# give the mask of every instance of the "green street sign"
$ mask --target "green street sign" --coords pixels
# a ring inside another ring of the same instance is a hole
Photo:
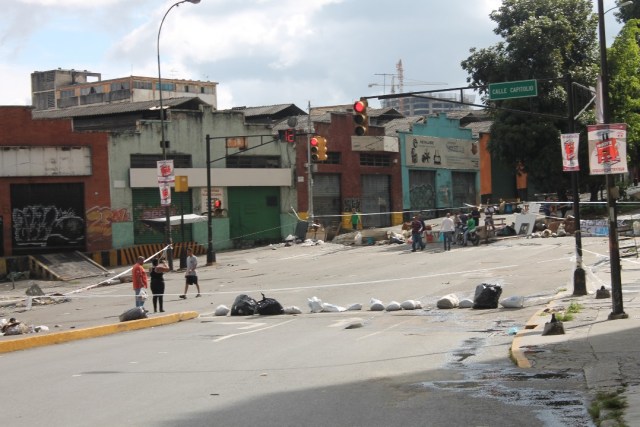
[[[538,95],[537,86],[537,80],[524,80],[522,81],[503,82],[501,83],[489,84],[489,101],[499,100],[529,97],[533,97]]]

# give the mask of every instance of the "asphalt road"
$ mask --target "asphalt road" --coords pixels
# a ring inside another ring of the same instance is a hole
[[[355,247],[328,245],[261,248],[217,254],[217,266],[199,270],[203,297],[195,299],[193,289],[184,302],[176,297],[183,292],[180,273],[168,274],[166,311],[197,310],[202,314],[198,319],[167,326],[0,355],[4,384],[10,384],[1,411],[4,426],[103,426],[112,425],[135,426],[378,426],[401,425],[440,426],[582,426],[590,424],[584,405],[584,381],[579,372],[545,372],[517,369],[509,359],[510,329],[519,328],[561,288],[569,288],[574,266],[573,239],[510,239],[487,246],[459,248],[444,253],[436,243],[423,252],[411,253],[406,245]],[[68,302],[19,312],[21,320],[36,324],[57,323],[60,328],[77,327],[114,318],[134,302],[129,284],[94,289]],[[459,298],[472,297],[477,284],[499,281],[503,287],[503,297],[517,295],[527,297],[524,309],[440,310],[434,306],[439,297],[454,292]],[[216,317],[212,313],[219,304],[231,305],[236,295],[245,292],[259,300],[261,292],[303,312],[299,315],[236,317]],[[368,312],[370,298],[388,301],[421,300],[424,310],[392,312]],[[363,311],[311,314],[306,301],[313,296],[338,306],[363,303]],[[583,240],[584,247],[594,253],[607,251],[602,239]],[[355,322],[363,327],[346,329]]]

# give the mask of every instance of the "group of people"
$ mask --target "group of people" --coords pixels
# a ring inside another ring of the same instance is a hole
[[[149,287],[148,276],[150,279],[150,287],[153,295],[152,300],[154,312],[164,312],[164,298],[165,289],[164,274],[170,270],[163,256],[153,258],[152,263],[147,276],[147,272],[144,268],[145,258],[141,255],[132,269],[132,275],[133,287],[135,295],[135,306],[142,308],[145,312],[149,312],[144,307],[146,299],[146,291],[142,292]],[[193,253],[193,249],[188,247],[187,251],[184,293],[178,297],[185,300],[189,286],[195,285],[197,289],[196,298],[201,296],[197,273],[197,258]]]
[[[479,225],[481,215],[479,207],[475,206],[471,210],[470,214],[455,212],[453,219],[450,212],[447,212],[441,223],[440,231],[443,235],[444,251],[450,251],[452,243],[454,244],[454,236],[456,232],[463,234],[463,239],[462,243],[465,247],[468,241],[469,235],[474,232]],[[484,217],[485,228],[488,232],[495,229],[493,216],[497,209],[488,202],[484,209]]]

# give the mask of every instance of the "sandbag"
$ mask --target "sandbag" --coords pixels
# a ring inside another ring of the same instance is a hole
[[[126,311],[119,316],[120,322],[125,322],[127,321],[143,319],[148,317],[146,311],[141,307],[135,307]]]
[[[256,310],[258,314],[263,315],[275,315],[284,314],[284,309],[280,303],[276,300],[272,298],[267,298],[262,293],[263,299],[257,302],[257,308]]]
[[[229,313],[230,309],[227,306],[223,305],[219,305],[216,309],[214,313],[215,316],[225,316]]]
[[[481,284],[476,287],[473,309],[493,309],[498,308],[499,300],[502,290],[501,286],[496,284]]]
[[[380,300],[373,298],[371,298],[370,303],[370,310],[373,311],[383,311],[385,307],[384,306]]]
[[[315,296],[312,296],[314,297],[308,299],[308,304],[312,313],[319,313],[323,311],[323,305],[322,300]]]
[[[232,306],[230,314],[232,316],[247,316],[256,314],[257,303],[254,299],[245,294],[241,294],[236,297]]]
[[[452,309],[458,307],[459,303],[459,301],[458,297],[454,294],[449,294],[440,298],[437,302],[437,308],[442,309]]]
[[[508,297],[501,300],[500,303],[504,308],[520,308],[524,307],[524,297],[522,296],[510,296],[512,297]]]
[[[391,301],[385,308],[386,311],[397,311],[401,310],[401,306],[399,302],[395,301]]]
[[[474,303],[471,299],[466,298],[461,300],[460,301],[458,307],[461,308],[472,308]]]

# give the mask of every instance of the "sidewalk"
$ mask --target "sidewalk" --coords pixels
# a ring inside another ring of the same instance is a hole
[[[572,303],[578,304],[582,307],[573,320],[563,322],[565,334],[542,336],[545,323],[550,321],[551,314],[542,310],[530,318],[525,328],[516,335],[512,344],[512,354],[519,367],[553,371],[564,370],[577,370],[583,372],[591,399],[595,399],[598,392],[615,393],[624,390],[621,395],[626,401],[627,406],[624,410],[624,420],[628,426],[640,426],[640,314],[640,302],[636,297],[636,286],[623,283],[623,309],[629,317],[625,319],[607,320],[612,311],[611,299],[595,299],[595,292],[589,295],[575,297],[569,292],[564,293],[548,305],[548,309],[556,312],[566,308]],[[630,275],[637,277],[639,273],[623,270],[628,284]],[[602,424],[614,426],[619,424]]]

